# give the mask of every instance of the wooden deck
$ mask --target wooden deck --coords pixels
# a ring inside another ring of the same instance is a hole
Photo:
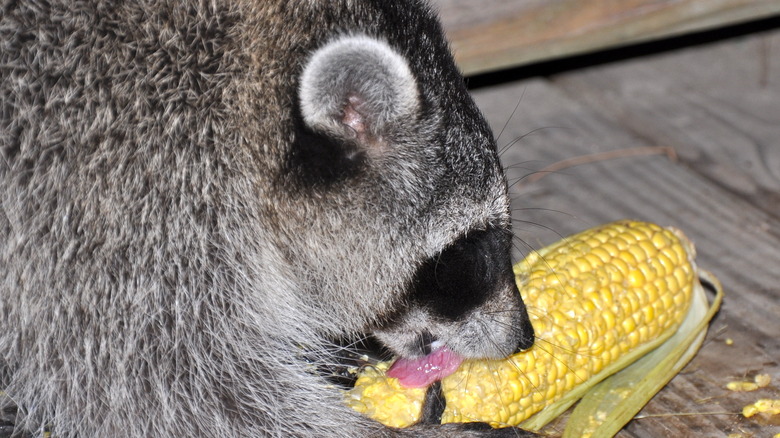
[[[699,265],[720,277],[727,295],[698,356],[618,435],[624,437],[729,437],[771,437],[780,432],[780,418],[742,418],[742,407],[761,398],[780,398],[780,119],[780,28],[718,41],[555,72],[555,67],[538,70],[552,73],[533,77],[534,68],[506,72],[503,76],[473,79],[480,86],[472,93],[496,131],[514,191],[517,246],[523,252],[540,247],[570,233],[620,218],[636,218],[681,228],[697,245]],[[724,389],[728,381],[752,378],[757,372],[771,375],[772,385],[759,391],[738,393]],[[553,172],[536,173],[558,161],[623,150],[617,157],[599,159]],[[633,155],[637,151],[663,147],[677,154]]]
[[[482,73],[512,66],[522,63],[537,62],[610,47],[616,47],[740,23],[780,14],[780,2],[772,0],[641,0],[599,1],[564,0],[431,0],[445,24],[461,69],[467,74]]]

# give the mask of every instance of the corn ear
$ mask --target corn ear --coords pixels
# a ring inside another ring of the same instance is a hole
[[[590,387],[634,361],[674,334],[686,315],[697,278],[693,246],[679,233],[653,224],[630,221],[619,221],[579,233],[530,255],[514,267],[517,280],[538,338],[534,347],[503,360],[466,361],[457,372],[441,381],[446,404],[441,422],[486,421],[496,427],[514,425],[537,429],[582,396]],[[420,410],[411,409],[411,414],[394,415],[399,411],[409,408],[379,401],[397,397],[397,390],[405,394],[405,402],[421,403],[425,394],[400,387],[386,392],[388,379],[381,371],[360,375],[354,388],[347,395],[347,404],[391,426],[402,427],[417,422]],[[546,418],[534,424],[522,422],[548,406]]]
[[[716,295],[710,305],[700,281],[695,281],[691,307],[684,320],[675,333],[658,347],[615,374],[600,382],[586,393],[569,418],[562,438],[612,437],[641,410],[643,406],[693,358],[704,341],[710,320],[718,310],[723,297],[722,286],[715,276],[706,271],[699,271],[699,275],[714,289]],[[531,428],[536,426],[533,422],[543,425],[551,419],[544,418],[546,409],[523,423],[523,427]]]

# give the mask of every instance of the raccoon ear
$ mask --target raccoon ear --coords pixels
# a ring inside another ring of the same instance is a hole
[[[408,117],[415,115],[419,107],[419,99],[416,82],[405,59],[386,43],[364,35],[350,35],[335,40],[316,50],[308,61],[301,76],[299,94],[301,111],[305,123],[312,129],[330,134],[339,138],[356,139],[359,144],[370,146],[383,141],[383,137],[394,124]]]

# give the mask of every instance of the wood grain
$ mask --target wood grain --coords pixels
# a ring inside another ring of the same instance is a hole
[[[764,0],[618,0],[596,1],[562,0],[431,0],[439,11],[459,64],[466,75],[481,73],[524,64],[683,34],[780,14],[780,2]]]
[[[780,431],[779,424],[740,416],[741,408],[759,398],[780,398],[780,226],[778,205],[763,198],[780,194],[778,155],[780,148],[780,105],[779,30],[766,34],[576,71],[548,78],[537,78],[475,90],[473,95],[500,136],[500,146],[518,141],[501,156],[515,187],[514,215],[518,255],[585,228],[619,218],[638,218],[681,228],[697,245],[699,266],[718,275],[727,293],[721,310],[712,323],[707,341],[695,359],[620,433],[620,437],[702,436],[723,437],[734,432],[746,437],[772,436]],[[627,157],[589,163],[557,171],[525,186],[523,177],[556,161],[604,151],[660,145],[673,146],[680,153],[676,162],[663,155]],[[753,377],[757,372],[770,374],[774,384],[756,392],[736,393],[724,389],[728,381]],[[768,38],[771,43],[769,72],[759,57]],[[508,124],[507,120],[519,101],[518,110]],[[733,345],[725,345],[726,338],[734,339]]]
[[[569,75],[560,75],[553,79],[557,86],[612,119],[616,120],[633,134],[673,148],[688,165],[717,184],[780,218],[780,110],[780,36],[777,31],[748,38],[735,39],[723,45],[682,50],[677,53],[626,62],[614,68],[585,70]]]

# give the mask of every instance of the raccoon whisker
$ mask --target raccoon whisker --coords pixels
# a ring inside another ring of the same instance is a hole
[[[484,339],[493,346],[493,350],[500,352],[500,355],[504,357],[509,356],[513,352],[514,348],[510,347],[503,346],[496,342],[493,338],[491,334],[492,332],[484,322],[480,322],[480,330],[482,331]],[[511,325],[501,321],[494,321],[494,323],[505,327],[511,327]]]
[[[528,172],[521,175],[512,177],[507,177],[507,184],[511,194],[513,190],[518,183],[526,179],[531,178],[535,175],[540,172],[551,172],[549,171],[545,171],[533,169],[522,167],[517,167]],[[510,199],[515,200],[518,199],[515,192],[515,196]]]
[[[361,352],[360,346],[361,340],[357,340],[344,344],[333,341],[327,341],[319,343],[319,345],[315,346],[305,346],[304,351],[308,354],[321,358],[333,357],[342,354],[349,354]]]
[[[550,346],[550,347],[570,354],[583,355],[583,353],[578,349],[568,348],[544,338],[537,338],[538,341],[545,344]]]
[[[544,316],[547,314],[546,313],[543,309],[539,309],[535,307],[529,306],[527,306],[526,309],[528,313],[532,315]]]
[[[540,160],[527,160],[525,161],[520,161],[516,163],[509,165],[503,167],[505,171],[510,170],[519,169],[524,170],[535,171],[537,170],[526,167],[525,166],[532,163],[537,163],[541,164],[546,161]]]
[[[512,313],[515,311],[505,310],[507,311],[501,310],[497,310],[483,313],[487,316],[500,315],[506,313]],[[494,319],[492,319],[491,322],[506,327],[514,327],[511,323]],[[526,309],[529,314],[536,315],[535,309],[527,308]],[[544,315],[543,311],[542,313],[537,313],[540,315]]]
[[[514,242],[516,240],[521,242],[525,247],[527,249],[534,253],[538,251],[528,243],[522,239],[515,236],[517,238],[513,240],[513,245],[518,251],[523,252],[523,249],[517,246]],[[555,270],[547,261],[543,256],[541,259],[548,268],[550,273],[555,274]],[[559,235],[560,237],[560,234],[551,228],[547,228],[551,231]],[[566,238],[561,237],[562,240]]]
[[[520,135],[516,137],[510,142],[499,150],[499,156],[501,156],[510,148],[527,137],[536,133],[550,129],[567,129],[562,126],[544,126],[546,127],[541,127],[533,129],[525,134]]]
[[[559,170],[536,170],[510,180],[508,180],[508,187],[510,191],[511,191],[524,186],[523,184],[517,185],[521,182],[527,179],[529,179],[533,182],[543,177],[544,175],[553,174],[567,175],[567,173],[563,171]],[[517,198],[513,196],[512,200],[516,200]]]
[[[495,139],[496,143],[498,143],[505,130],[513,118],[524,98],[527,87],[523,87],[520,97],[517,103],[498,134]],[[504,149],[499,152],[499,157],[503,153]]]
[[[557,213],[564,215],[570,218],[578,219],[578,216],[567,212],[562,210],[548,208],[538,207],[515,207],[511,209],[512,213],[518,212],[533,211],[539,211]]]
[[[546,349],[539,344],[538,343],[536,348],[547,354],[556,361],[564,365],[569,371],[573,371],[573,368],[567,364],[567,361],[556,356],[552,350],[557,349],[567,353],[579,355],[582,354],[578,350],[566,349],[559,345],[556,345],[546,340],[542,340],[543,343],[550,345],[551,349]]]
[[[533,381],[529,378],[527,374],[519,365],[514,362],[510,361],[510,363],[512,367],[523,378],[533,390],[534,392],[538,392],[538,386],[534,385]]]
[[[535,252],[536,250],[531,244],[527,242],[523,239],[516,235],[513,235],[512,246],[521,254],[526,254],[530,252]],[[521,244],[519,246],[518,242]]]
[[[493,309],[495,310],[483,311],[483,314],[488,315],[493,315],[509,313],[514,313],[515,311],[511,309]]]
[[[512,221],[514,223],[518,223],[526,225],[531,225],[535,227],[544,229],[552,232],[561,239],[565,238],[562,234],[551,227],[538,222],[532,221],[513,218]]]

